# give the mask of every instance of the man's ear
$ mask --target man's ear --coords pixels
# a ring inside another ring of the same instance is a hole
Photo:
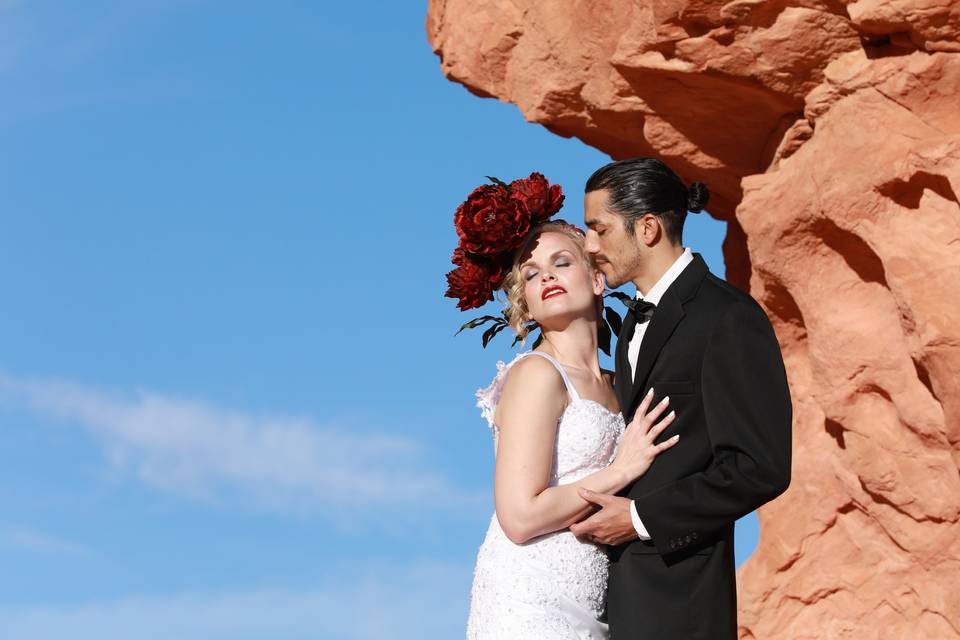
[[[648,213],[638,219],[634,223],[634,228],[635,236],[641,240],[647,246],[653,246],[660,238],[663,231],[662,224],[660,220],[656,215]]]

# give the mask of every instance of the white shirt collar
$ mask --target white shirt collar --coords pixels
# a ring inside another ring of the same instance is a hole
[[[683,252],[660,278],[645,296],[637,289],[637,298],[642,299],[653,304],[659,304],[660,300],[665,292],[681,273],[693,260],[693,255],[691,250],[688,246]]]

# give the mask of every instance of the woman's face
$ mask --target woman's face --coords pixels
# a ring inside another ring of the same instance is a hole
[[[576,317],[593,317],[596,312],[596,297],[603,293],[603,282],[600,272],[590,267],[585,261],[580,248],[574,240],[563,233],[546,231],[534,240],[521,265],[520,274],[524,294],[530,316],[542,326],[549,326],[559,321],[567,321]]]

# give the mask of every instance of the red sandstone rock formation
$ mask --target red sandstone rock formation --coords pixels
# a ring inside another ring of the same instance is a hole
[[[954,0],[644,0],[554,0],[431,0],[426,29],[446,75],[477,94],[515,102],[527,118],[562,136],[574,136],[616,158],[657,154],[689,180],[704,180],[715,193],[710,212],[730,223],[724,249],[729,279],[750,291],[768,310],[782,344],[795,404],[794,480],[789,492],[760,511],[761,543],[739,575],[741,638],[767,639],[960,638],[960,134],[960,4]]]

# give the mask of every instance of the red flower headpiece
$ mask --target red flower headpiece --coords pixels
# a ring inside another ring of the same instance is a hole
[[[452,258],[455,269],[447,274],[448,288],[444,296],[458,299],[458,309],[467,310],[480,307],[493,298],[493,293],[502,283],[511,265],[513,251],[517,249],[530,229],[547,220],[562,207],[564,196],[559,185],[551,185],[542,174],[535,172],[526,178],[515,180],[509,184],[490,176],[492,183],[477,187],[458,208],[453,221],[460,240]]]
[[[445,296],[458,299],[458,308],[465,310],[477,308],[494,299],[493,294],[502,284],[512,265],[513,253],[519,248],[530,229],[546,221],[562,207],[564,196],[559,185],[551,185],[542,174],[534,172],[528,178],[515,180],[509,184],[489,176],[492,183],[477,187],[457,209],[454,222],[460,241],[451,258],[456,269],[446,274],[448,286]],[[505,310],[498,316],[484,315],[464,323],[458,332],[489,325],[482,334],[482,344],[485,348],[492,338],[509,326],[509,319]],[[609,356],[612,335],[619,333],[622,321],[616,311],[604,306],[598,325],[598,346]],[[528,333],[539,328],[535,321],[530,321],[525,327]],[[630,299],[620,292],[611,292],[607,294],[622,299]],[[542,332],[532,345],[535,349],[543,338]],[[522,339],[518,334],[513,341],[514,346]],[[584,235],[583,231],[574,225],[568,225]]]

